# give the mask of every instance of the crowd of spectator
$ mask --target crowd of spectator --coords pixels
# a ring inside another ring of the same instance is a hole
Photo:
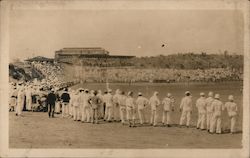
[[[30,63],[33,68],[37,71],[41,73],[44,77],[45,78],[41,81],[41,85],[44,85],[44,87],[50,87],[55,86],[61,88],[67,87],[71,85],[75,84],[76,81],[69,81],[65,80],[64,75],[65,77],[63,70],[59,65],[49,62],[40,62],[34,61]]]
[[[159,69],[153,68],[149,69],[131,68],[133,67],[121,68],[115,68],[115,67],[104,69],[106,68],[86,67],[80,70],[78,69],[74,71],[80,71],[74,73],[78,74],[82,74],[77,77],[88,82],[90,79],[94,82],[106,82],[107,80],[110,82],[126,82],[124,83],[133,82],[207,82],[228,81],[238,81],[243,80],[243,75],[241,72],[226,68],[216,68],[201,70],[202,69],[192,70],[169,69]]]

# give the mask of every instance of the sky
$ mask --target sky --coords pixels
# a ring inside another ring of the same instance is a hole
[[[107,50],[113,55],[125,55],[146,56],[163,55],[192,52],[198,53],[202,52],[211,53],[222,53],[226,50],[230,53],[243,54],[243,17],[241,12],[232,10],[27,10],[23,9],[21,10],[12,10],[10,13],[10,23],[9,27],[10,43],[10,59],[20,58],[23,59],[36,56],[54,57],[54,52],[65,47],[102,47]],[[163,43],[166,46],[162,47]]]

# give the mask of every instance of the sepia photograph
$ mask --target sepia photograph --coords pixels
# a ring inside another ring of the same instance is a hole
[[[39,156],[48,157],[110,157],[154,157],[154,151],[159,150],[155,157],[249,157],[249,66],[248,61],[249,57],[248,24],[246,20],[249,10],[246,6],[250,1],[209,1],[205,3],[198,1],[144,1],[73,1],[63,0],[13,1],[1,0],[1,7],[1,67],[1,109],[1,114],[6,121],[1,121],[1,126],[6,132],[1,132],[3,157],[35,157]],[[210,151],[219,151],[215,156]],[[179,153],[187,150],[187,155]],[[200,150],[196,156],[194,150]],[[183,6],[179,7],[180,2]],[[64,155],[67,151],[71,152]]]

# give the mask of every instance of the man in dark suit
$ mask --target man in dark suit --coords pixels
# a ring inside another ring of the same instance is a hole
[[[47,99],[48,113],[49,117],[54,117],[55,105],[55,103],[57,98],[55,94],[53,89],[52,88],[47,97]]]

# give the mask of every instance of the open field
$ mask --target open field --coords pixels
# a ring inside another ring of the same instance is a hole
[[[168,92],[172,93],[176,101],[175,110],[172,115],[173,127],[162,127],[160,123],[157,128],[146,125],[142,127],[138,125],[136,128],[129,128],[127,125],[123,126],[119,123],[108,123],[101,121],[99,125],[94,124],[75,122],[70,119],[62,119],[60,115],[56,115],[56,118],[48,118],[47,113],[38,113],[24,112],[24,117],[16,117],[14,113],[10,113],[10,117],[9,134],[10,134],[9,143],[10,148],[129,148],[133,149],[152,148],[241,148],[242,128],[242,95],[240,91],[241,82],[232,82],[226,83],[207,84],[203,83],[189,84],[137,84],[130,85],[124,84],[110,84],[110,88],[114,90],[118,88],[126,91],[131,90],[135,92],[142,91],[148,98],[156,89],[159,93],[160,99]],[[186,90],[190,90],[195,101],[198,97],[200,92],[202,91],[206,93],[211,90],[221,94],[221,101],[226,102],[228,94],[233,94],[235,97],[235,101],[238,105],[239,109],[239,115],[237,125],[237,134],[232,135],[228,134],[229,122],[226,112],[223,113],[222,124],[224,134],[219,135],[215,134],[211,135],[205,131],[201,131],[194,128],[197,120],[197,111],[195,107],[191,122],[192,128],[180,128],[175,124],[178,124],[180,116],[179,107],[180,100]],[[82,86],[85,88],[94,89],[100,89],[104,90],[106,85],[94,84],[90,84]],[[161,108],[159,108],[158,114],[159,112],[158,122],[160,122],[162,117]],[[147,120],[149,120],[149,107],[147,107]],[[80,85],[73,87],[74,88],[80,87]]]

